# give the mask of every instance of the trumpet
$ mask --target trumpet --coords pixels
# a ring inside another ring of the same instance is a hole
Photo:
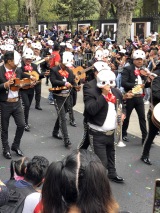
[[[118,141],[116,145],[119,147],[124,147],[127,145],[123,142],[122,137],[122,117],[121,119],[122,115],[122,104],[119,103],[119,99],[117,99],[117,119],[120,115],[121,121],[120,119],[120,123],[117,122],[116,134],[118,138]]]

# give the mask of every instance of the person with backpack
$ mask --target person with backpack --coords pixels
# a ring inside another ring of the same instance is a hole
[[[30,162],[28,162],[24,176],[24,180],[19,180],[11,179],[5,183],[9,190],[9,199],[7,203],[1,207],[0,208],[0,213],[22,213],[22,212],[24,205],[25,198],[30,194],[36,192],[37,192],[38,186],[39,188],[42,184],[43,183],[47,168],[48,168],[49,164],[49,162],[45,157],[41,156],[34,156]]]

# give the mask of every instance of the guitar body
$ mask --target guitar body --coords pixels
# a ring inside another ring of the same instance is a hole
[[[86,76],[85,72],[81,72],[84,71],[84,68],[80,66],[77,67],[73,69],[72,70],[75,76],[77,76],[77,75],[82,79],[84,79]]]
[[[35,71],[32,71],[30,72],[24,72],[25,74],[34,76],[38,82],[39,78],[39,74]]]

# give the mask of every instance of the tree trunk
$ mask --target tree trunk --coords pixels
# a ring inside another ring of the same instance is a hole
[[[108,0],[98,0],[100,5],[100,20],[104,20],[107,19],[107,15],[110,8],[110,4]]]
[[[117,10],[117,44],[125,46],[125,40],[128,38],[130,38],[130,34],[132,22],[132,15],[135,7],[137,3],[137,1],[135,0],[120,0],[122,1],[116,0],[110,0],[115,6]]]
[[[125,45],[125,41],[127,36],[126,34],[128,33],[126,29],[127,29],[127,26],[126,13],[127,12],[123,11],[122,7],[118,7],[117,10],[117,44],[119,45],[123,45],[123,46]]]
[[[21,21],[21,13],[22,7],[21,9],[21,4],[20,0],[17,0],[18,6],[18,15],[17,20],[20,21]]]
[[[35,0],[25,0],[27,12],[28,18],[29,29],[30,35],[35,35],[36,33],[37,23],[37,19],[36,21],[37,14]]]

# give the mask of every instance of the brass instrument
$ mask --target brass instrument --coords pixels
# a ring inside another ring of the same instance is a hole
[[[116,135],[118,136],[118,141],[116,145],[119,147],[124,147],[127,145],[123,142],[122,137],[122,118],[121,118],[122,116],[122,104],[119,103],[119,99],[117,99],[117,119],[119,115],[121,119],[121,120],[119,125],[117,121]]]

